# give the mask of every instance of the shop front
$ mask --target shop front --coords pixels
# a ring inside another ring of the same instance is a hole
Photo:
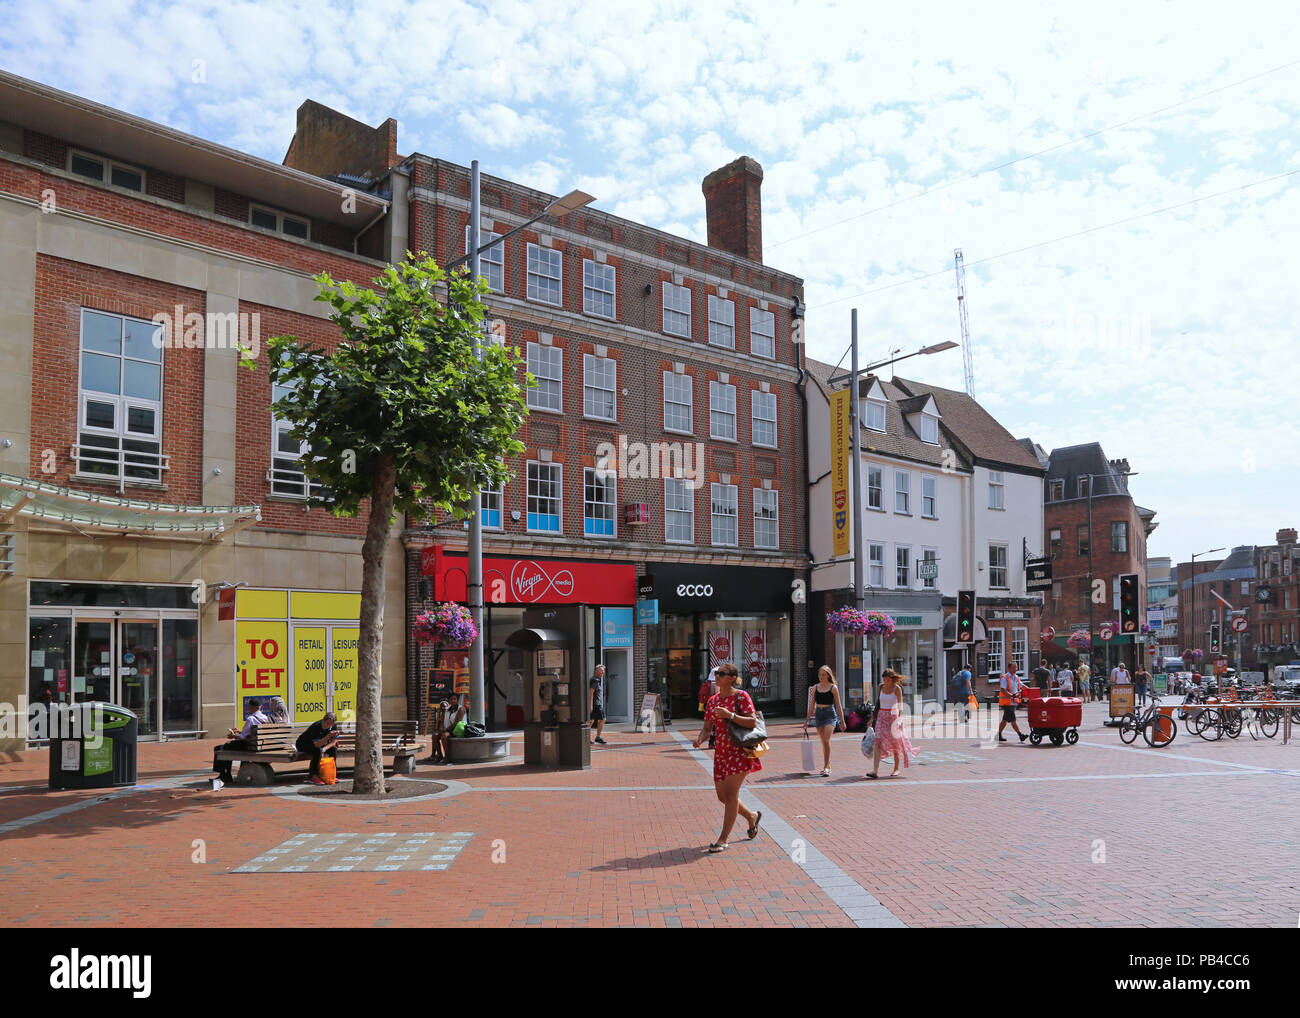
[[[558,631],[567,642],[569,679],[585,705],[588,685],[597,664],[605,664],[606,715],[611,722],[627,722],[632,716],[634,674],[634,631],[632,613],[636,598],[636,570],[634,564],[607,560],[483,558],[485,674],[488,686],[485,712],[488,728],[521,727],[524,721],[526,663],[523,650],[505,642],[517,630],[531,628]],[[427,546],[420,553],[420,575],[431,580],[430,601],[466,602],[467,558],[463,555],[445,553],[440,546]],[[429,671],[442,666],[445,655],[433,646],[420,647],[411,642],[415,680],[410,696],[410,717],[422,717],[428,694]],[[415,613],[427,605],[420,601],[412,606]]]
[[[843,694],[848,709],[874,698],[874,691],[883,671],[888,668],[903,676],[904,701],[919,711],[922,702],[943,698],[943,661],[938,652],[942,645],[942,612],[940,595],[936,592],[918,591],[867,591],[864,610],[884,612],[894,619],[894,632],[887,636],[866,637],[863,642],[862,667],[858,667],[858,637],[850,634],[834,634],[834,666],[837,676],[843,676]]]
[[[658,601],[659,622],[647,626],[647,692],[662,696],[667,718],[698,718],[699,690],[711,668],[726,660],[737,664],[745,686],[761,709],[770,712],[792,709],[793,658],[791,617],[794,571],[787,569],[647,563],[647,575],[640,579],[643,599]]]

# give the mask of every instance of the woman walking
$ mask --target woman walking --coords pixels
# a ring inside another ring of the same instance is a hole
[[[815,710],[815,726],[822,744],[824,767],[821,773],[823,777],[831,774],[830,761],[831,737],[836,726],[840,724],[844,714],[833,672],[828,666],[823,665],[818,672],[818,681],[809,691],[805,729],[809,724],[813,724]]]
[[[905,767],[910,766],[910,761],[916,754],[903,728],[899,709],[903,677],[888,667],[882,674],[879,704],[875,724],[876,736],[873,753],[873,769],[866,777],[870,779],[877,779],[879,765],[882,757],[892,757],[893,763],[891,778],[898,776],[900,763]]]
[[[710,853],[720,853],[728,848],[728,841],[738,813],[746,819],[748,826],[747,836],[751,840],[757,836],[762,813],[753,813],[738,800],[746,775],[762,769],[761,761],[745,754],[733,738],[727,725],[729,720],[744,728],[753,728],[757,721],[754,704],[748,693],[735,687],[739,676],[737,667],[730,661],[718,666],[716,677],[718,691],[707,701],[704,724],[693,744],[698,749],[707,739],[710,731],[716,733],[713,772],[717,799],[724,804],[724,820],[721,836],[707,848]]]

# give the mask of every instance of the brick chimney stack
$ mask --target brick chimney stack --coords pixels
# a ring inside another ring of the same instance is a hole
[[[1294,544],[1297,542],[1297,531],[1293,528],[1282,528],[1277,531],[1276,536],[1276,540],[1279,545]]]
[[[743,156],[705,176],[702,186],[706,204],[707,240],[709,245],[757,262],[762,262],[761,191],[763,171],[758,162],[747,156]]]

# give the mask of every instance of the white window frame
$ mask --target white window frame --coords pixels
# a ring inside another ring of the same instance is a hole
[[[679,374],[665,370],[663,374],[664,384],[663,388],[664,408],[664,431],[689,435],[694,435],[693,376],[686,374]],[[676,409],[685,408],[685,416],[691,427],[683,429],[670,422],[670,407]],[[682,403],[679,387],[684,384],[686,401]],[[674,398],[670,398],[670,387],[672,392]]]
[[[765,311],[757,307],[751,306],[749,310],[750,324],[750,355],[771,359],[775,359],[775,314],[771,311]]]
[[[1088,487],[1090,483],[1090,477],[1086,476],[1077,477],[1077,490],[1079,498],[1084,498],[1089,496]]]
[[[866,502],[867,508],[874,511],[885,512],[883,504],[883,467],[873,466],[869,464],[867,468],[867,497]],[[872,505],[872,497],[874,493],[877,504]],[[873,477],[876,483],[872,485]]]
[[[901,544],[895,543],[895,568],[894,585],[896,589],[908,590],[912,589],[913,570],[910,544]],[[900,572],[905,578],[900,581]]]
[[[1005,630],[1001,628],[989,628],[987,632],[989,648],[988,653],[988,665],[991,673],[1000,674],[1005,671]]]
[[[503,484],[499,484],[494,488],[480,487],[480,515],[482,528],[486,530],[500,531],[504,529],[504,511]],[[497,516],[497,523],[491,523],[486,515],[487,512],[495,512]]]
[[[895,498],[894,513],[901,515],[911,515],[910,490],[910,471],[895,470]],[[903,510],[899,508],[900,496],[902,497]],[[900,485],[900,480],[906,482]]]
[[[324,487],[318,483],[309,481],[300,466],[289,467],[277,465],[277,461],[300,464],[303,458],[311,454],[308,442],[300,442],[297,455],[284,452],[279,445],[280,436],[292,429],[292,424],[278,417],[275,412],[274,404],[280,397],[276,389],[292,390],[295,386],[273,384],[271,403],[271,464],[268,476],[271,494],[278,497],[305,500],[319,493]]]
[[[989,501],[988,508],[996,510],[1005,510],[1005,487],[1004,472],[990,470],[988,483],[989,493]]]
[[[1112,553],[1121,554],[1128,554],[1128,528],[1127,521],[1112,521],[1110,525],[1111,532],[1110,537],[1111,549]],[[1119,533],[1122,539],[1122,547],[1116,547],[1116,527],[1122,528]]]
[[[679,478],[664,478],[664,511],[665,543],[688,544],[695,544],[694,529],[695,492],[691,481]],[[689,537],[673,536],[675,523],[677,531],[681,529],[682,517],[687,517],[689,522]]]
[[[776,393],[751,390],[751,432],[753,445],[766,448],[777,448],[779,439],[777,421],[777,398]],[[771,441],[760,441],[760,429],[770,423]],[[770,405],[770,416],[765,413],[760,413],[760,403],[764,404],[764,410]]]
[[[275,208],[257,203],[249,203],[248,224],[258,229],[268,229],[278,234],[297,240],[311,240],[311,221],[305,217],[289,214]],[[273,227],[262,226],[253,222],[253,215],[255,211],[265,213],[274,217],[277,224]],[[306,229],[306,236],[300,236],[295,233],[289,233],[283,228],[286,220],[302,223]]]
[[[861,401],[864,405],[863,420],[864,426],[869,430],[884,434],[886,430],[886,405],[883,401],[867,398]],[[879,423],[874,423],[877,412],[879,416]]]
[[[1028,674],[1028,629],[1024,627],[1012,627],[1011,659],[1018,673]]]
[[[76,476],[115,480],[122,486],[129,484],[162,484],[162,473],[168,469],[168,457],[163,455],[161,435],[166,378],[165,371],[165,350],[160,349],[158,361],[128,356],[126,352],[125,326],[128,321],[151,328],[158,328],[152,322],[132,316],[82,306],[79,317],[78,353],[77,456],[75,470]],[[108,393],[86,388],[83,367],[87,353],[116,359],[118,373],[117,392]],[[87,313],[118,320],[119,336],[118,351],[114,354],[85,346],[85,321]],[[159,399],[125,394],[125,368],[128,361],[157,367],[159,375]],[[91,426],[88,422],[88,402],[94,402],[112,405],[114,412],[114,428]],[[147,410],[153,414],[153,431],[147,434],[129,429],[131,409]],[[83,443],[82,434],[89,436],[115,439],[115,446],[110,448]],[[106,469],[84,470],[82,460],[103,467],[109,466],[105,459],[111,452],[116,459],[112,473]],[[125,449],[126,442],[157,445],[153,452]],[[127,470],[148,471],[157,476],[127,476]],[[146,463],[127,463],[131,455],[150,457]]]
[[[617,491],[617,476],[614,470],[586,467],[583,474],[583,535],[587,538],[599,540],[615,540],[618,536]],[[605,486],[604,492],[608,497],[608,501],[600,501],[589,498],[591,475],[601,475],[599,479]],[[610,530],[608,534],[596,534],[589,532],[587,523],[591,520],[608,522]],[[593,506],[597,511],[597,515],[591,515]],[[604,515],[607,509],[607,521]]]
[[[535,342],[528,342],[526,346],[526,367],[528,372],[536,381],[555,383],[555,406],[549,405],[549,395],[551,390],[538,385],[528,387],[526,391],[526,403],[529,409],[555,413],[563,413],[563,348],[554,346],[548,346]],[[545,374],[535,368],[545,367],[549,373]],[[540,399],[544,393],[547,397],[546,403]],[[554,375],[550,374],[553,369]]]
[[[881,542],[868,542],[868,586],[874,589],[885,589],[884,556],[885,543]]]
[[[617,361],[607,357],[598,357],[593,354],[583,354],[583,414],[585,418],[607,421],[618,421]],[[608,416],[594,412],[593,398],[598,399],[601,393],[608,393],[611,412]],[[608,372],[613,372],[608,378],[604,377]],[[597,376],[594,380],[593,373]]]
[[[480,230],[479,236],[480,256],[480,275],[487,283],[491,292],[504,293],[505,262],[505,242],[497,243],[486,251],[482,250],[484,246],[503,234]],[[470,254],[470,224],[465,226],[465,254]]]
[[[526,464],[525,499],[525,524],[528,533],[557,535],[564,533],[563,501],[564,497],[563,478],[563,464],[533,460],[528,460]],[[541,500],[547,497],[540,494],[534,494],[534,467],[538,468],[536,480],[542,484],[542,471],[550,472],[558,494],[552,499],[546,501],[555,501],[555,512],[540,512],[534,513],[532,507],[534,499]],[[557,520],[557,529],[532,527],[533,515],[542,516],[555,516]]]
[[[735,334],[735,301],[710,294],[708,298],[708,344],[731,350],[736,349]]]
[[[938,418],[929,414],[921,414],[920,421],[921,426],[919,432],[922,441],[927,444],[938,445],[939,441]]]
[[[710,439],[734,442],[738,441],[737,387],[733,384],[710,380],[709,384],[710,432]],[[717,425],[725,422],[728,418],[730,422],[730,434],[720,433]],[[722,405],[719,407],[720,396]]]
[[[1008,545],[990,542],[988,566],[989,572],[989,588],[999,590],[1010,589],[1009,578],[1009,564]],[[1001,569],[1003,583],[995,583],[995,569]],[[995,563],[995,552],[1001,552],[1001,565]]]
[[[583,309],[585,314],[609,320],[617,320],[617,302],[616,267],[605,263],[600,263],[590,259],[583,259]],[[608,297],[609,313],[597,309],[597,304],[603,305]]]
[[[688,339],[692,338],[692,292],[686,285],[678,286],[665,280],[662,284],[662,331],[667,334]]]
[[[739,547],[738,486],[712,482],[710,488],[710,497],[711,545],[721,547]],[[719,536],[720,520],[725,529],[728,525],[731,530],[730,540],[725,539],[728,535],[724,532],[721,540]]]
[[[563,306],[563,256],[561,251],[528,242],[526,246],[526,299],[557,307]],[[551,283],[554,283],[555,299],[551,299],[548,295],[551,290]]]
[[[928,590],[938,589],[939,580],[937,568],[938,562],[938,548],[929,546],[922,546],[922,558],[916,561],[934,561],[936,565],[936,575],[933,579],[929,578],[922,579],[922,588]]]
[[[780,548],[779,511],[779,492],[773,489],[753,488],[753,539],[755,549],[775,550]],[[760,534],[770,531],[772,536],[770,542],[765,538],[760,541]]]
[[[79,149],[69,148],[65,167],[67,171],[82,179],[95,180],[106,185],[141,194],[147,194],[147,174],[144,169],[118,160]],[[103,176],[99,178],[90,177],[71,169],[74,157],[101,164],[103,168]],[[114,168],[139,175],[141,182],[139,190],[111,182]]]
[[[937,478],[933,476],[922,474],[922,517],[928,519],[938,519],[937,506]],[[930,504],[927,512],[927,502]]]

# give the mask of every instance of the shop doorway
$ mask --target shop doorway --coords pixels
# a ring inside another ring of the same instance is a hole
[[[606,714],[610,722],[627,722],[630,718],[631,684],[630,651],[625,649],[606,649],[603,653],[603,662],[606,668],[605,680]]]

